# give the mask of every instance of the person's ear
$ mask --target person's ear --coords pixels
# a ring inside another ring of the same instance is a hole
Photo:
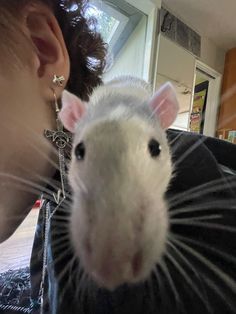
[[[57,21],[51,10],[42,4],[38,3],[39,4],[30,4],[25,8],[24,13],[27,35],[35,48],[34,57],[34,66],[37,75],[40,80],[40,85],[43,90],[43,92],[48,99],[52,99],[52,91],[51,91],[53,75],[64,76],[65,82],[68,80],[70,67],[68,54],[63,36],[61,30]]]

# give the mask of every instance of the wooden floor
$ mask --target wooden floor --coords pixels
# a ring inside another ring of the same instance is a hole
[[[32,247],[35,230],[38,216],[39,210],[35,208],[29,214],[13,235],[9,239],[4,242],[0,244],[0,273],[6,271],[10,269],[16,269],[22,267],[28,266],[29,264]]]

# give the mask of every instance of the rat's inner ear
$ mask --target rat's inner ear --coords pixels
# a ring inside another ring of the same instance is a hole
[[[177,116],[179,108],[179,104],[177,100],[175,91],[172,85],[168,82],[165,84],[155,93],[150,102],[150,105],[153,111],[153,112],[157,117],[163,129],[167,129],[175,120]]]
[[[76,128],[76,125],[79,121],[83,115],[85,111],[85,105],[78,97],[73,94],[68,92],[69,91],[64,90],[62,96],[62,108],[59,114],[59,116],[65,128],[71,132],[74,133]]]

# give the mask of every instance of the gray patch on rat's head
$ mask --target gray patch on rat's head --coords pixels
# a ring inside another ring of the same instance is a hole
[[[91,122],[95,122],[97,120],[104,120],[108,118],[119,106],[125,107],[125,111],[121,118],[124,120],[128,120],[133,117],[136,116],[142,119],[147,121],[150,125],[155,126],[158,122],[156,116],[152,115],[152,111],[149,105],[149,98],[145,101],[133,95],[122,95],[122,93],[111,91],[106,94],[99,98],[99,102],[95,104],[92,102],[88,105],[86,114],[85,115],[78,124],[78,132]]]
[[[88,137],[87,145],[89,150],[89,146],[95,151],[100,152],[95,156],[93,161],[91,156],[91,163],[96,162],[102,162],[102,160],[98,160],[98,158],[106,158],[109,151],[109,157],[106,161],[106,165],[103,169],[105,172],[110,171],[114,171],[114,169],[119,169],[121,161],[121,156],[125,154],[128,148],[128,144],[125,139],[125,135],[122,129],[122,127],[118,121],[111,121],[107,120],[97,124],[94,122],[90,132],[88,129],[86,137]],[[112,135],[115,135],[115,140],[113,143]],[[102,171],[102,168],[100,168],[99,171]]]

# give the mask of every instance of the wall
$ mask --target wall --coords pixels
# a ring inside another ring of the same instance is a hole
[[[224,70],[225,55],[226,53],[224,50],[216,46],[213,42],[208,39],[204,37],[202,37],[201,46],[201,56],[200,61],[201,61],[209,66],[218,72],[222,74]]]
[[[181,47],[165,37],[160,34],[159,43],[159,50],[158,57],[157,70],[155,82],[155,87],[156,89],[162,84],[166,81],[171,81],[174,86],[177,96],[178,101],[180,106],[179,113],[176,120],[171,127],[176,128],[183,130],[187,130],[188,126],[189,113],[191,104],[191,93],[183,94],[186,89],[191,92],[194,83],[195,61],[195,57],[187,51]]]
[[[222,100],[219,115],[218,127],[218,131],[223,129],[228,130],[236,130],[236,47],[227,52],[226,57],[224,74],[223,78],[222,91]]]
[[[178,115],[176,119],[171,127],[172,128],[186,131],[188,130],[189,118],[189,112],[185,112],[178,114]]]
[[[192,89],[194,77],[195,65],[195,57],[186,50],[181,47],[173,42],[162,35],[160,35],[159,46],[158,60],[157,69],[157,73],[166,76],[167,80],[171,79],[191,89]]]
[[[146,29],[147,19],[145,15],[141,20],[132,34],[118,55],[111,70],[104,75],[104,81],[111,80],[109,79],[113,78],[118,75],[129,74],[137,76],[142,78],[143,70],[143,66],[144,54],[146,34]]]
[[[219,47],[213,42],[205,36],[204,32],[203,31],[196,28],[192,25],[191,26],[191,21],[188,16],[184,16],[185,13],[178,14],[172,7],[172,6],[176,7],[175,6],[174,2],[171,7],[171,1],[168,1],[169,5],[170,6],[166,6],[166,4],[164,4],[164,8],[165,8],[172,14],[178,18],[195,31],[201,36],[201,55],[199,59],[201,61],[216,71],[222,74],[224,70],[224,63],[226,51],[223,49]],[[162,4],[166,1],[162,0]],[[196,12],[196,14],[200,14],[198,13]],[[178,0],[175,1],[178,2]]]

